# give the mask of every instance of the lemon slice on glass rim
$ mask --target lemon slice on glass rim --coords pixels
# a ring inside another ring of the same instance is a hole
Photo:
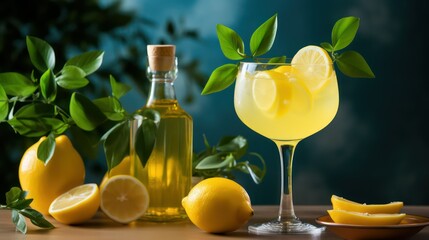
[[[312,45],[301,48],[297,53],[296,53],[291,62],[293,69],[298,76],[300,76],[307,86],[311,91],[315,91],[323,87],[333,74],[333,68],[332,61],[327,51],[320,47]]]

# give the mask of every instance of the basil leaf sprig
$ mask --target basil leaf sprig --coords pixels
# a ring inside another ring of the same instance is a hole
[[[374,74],[362,55],[355,51],[346,51],[339,53],[338,51],[342,50],[350,45],[354,39],[359,27],[360,19],[352,16],[339,19],[335,24],[332,30],[332,43],[324,42],[320,45],[330,53],[333,61],[342,73],[349,77],[358,78],[375,78]],[[216,29],[219,42],[223,55],[230,60],[240,61],[246,59],[256,60],[256,58],[268,52],[271,48],[274,42],[277,31],[277,14],[275,14],[256,29],[253,33],[250,40],[250,55],[246,54],[243,40],[235,31],[223,25],[218,24]],[[204,95],[222,91],[231,85],[235,80],[238,70],[238,63],[229,63],[216,68],[211,74],[201,94]],[[269,62],[285,62],[286,56],[270,58]]]
[[[217,34],[221,49],[225,57],[231,60],[240,61],[246,59],[254,59],[268,52],[271,48],[275,39],[277,31],[277,14],[275,14],[256,29],[253,33],[250,40],[250,53],[249,55],[245,53],[245,48],[243,40],[237,32],[230,28],[219,23],[216,28]],[[229,63],[230,64],[225,64],[215,69],[211,74],[202,92],[202,95],[210,94],[224,90],[234,82],[238,71],[238,63],[233,64]],[[286,57],[274,58],[278,61],[284,61]]]
[[[27,230],[27,226],[25,218],[29,218],[32,224],[45,229],[51,229],[55,227],[49,221],[45,219],[43,215],[36,210],[33,209],[29,206],[33,199],[26,199],[27,193],[26,191],[22,191],[19,187],[12,187],[6,194],[6,205],[0,205],[0,210],[11,210],[12,220],[16,227],[17,231],[22,232],[20,233],[26,234]]]
[[[234,178],[234,171],[237,171],[249,174],[253,181],[258,184],[262,182],[266,172],[266,166],[264,158],[260,155],[258,153],[252,152],[247,153],[248,143],[244,137],[240,136],[227,136],[222,138],[217,145],[213,146],[210,145],[206,137],[204,135],[205,150],[193,155],[193,176],[204,177],[202,178],[217,177],[226,177],[232,179]],[[242,160],[246,155],[254,157],[259,161],[262,168],[255,164],[254,164],[247,160]]]
[[[375,76],[370,67],[362,55],[356,51],[349,50],[342,53],[338,53],[339,50],[343,50],[351,44],[355,37],[359,27],[360,19],[356,17],[350,16],[339,19],[335,24],[332,30],[331,39],[332,43],[324,42],[320,44],[324,49],[330,53],[332,58],[334,62],[341,72],[347,76],[354,78],[374,78]]]
[[[153,137],[156,128],[157,112],[134,113],[130,114],[125,111],[119,99],[130,90],[128,86],[117,81],[110,75],[110,83],[112,91],[111,96],[92,100],[78,91],[90,83],[87,77],[98,70],[103,60],[104,52],[96,50],[83,53],[69,59],[57,70],[58,63],[56,61],[54,49],[45,41],[36,37],[28,36],[26,42],[30,60],[35,68],[29,76],[16,72],[0,73],[0,123],[6,122],[18,133],[23,136],[30,137],[48,136],[40,145],[37,151],[37,157],[47,165],[52,157],[55,149],[55,136],[61,135],[71,128],[81,130],[71,132],[82,141],[86,141],[87,132],[93,131],[102,124],[111,121],[117,123],[100,139],[103,144],[109,170],[121,162],[124,157],[129,154],[129,121],[139,115],[143,119],[136,137],[145,148],[139,148],[137,153],[142,163],[146,162],[149,154],[152,150],[155,141]],[[65,104],[56,97],[61,92],[70,92],[70,98]]]

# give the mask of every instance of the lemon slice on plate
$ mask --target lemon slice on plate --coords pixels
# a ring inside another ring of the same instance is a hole
[[[100,203],[100,193],[97,184],[93,184],[92,183],[78,186],[57,197],[51,204],[49,208],[49,213],[59,222],[66,224],[76,224],[84,222],[92,218],[96,213],[99,207]]]
[[[301,49],[296,53],[291,62],[293,69],[297,75],[301,77],[311,91],[315,91],[323,87],[332,75],[333,71],[332,61],[327,51],[322,48],[317,46],[310,45]]]
[[[101,204],[100,206],[102,210],[108,217],[117,222],[125,224],[136,220],[146,212],[149,204],[149,195],[145,186],[137,178],[127,175],[117,175],[108,179],[101,190]]]
[[[388,214],[372,214],[346,211],[342,210],[328,210],[329,215],[335,223],[345,224],[366,225],[376,226],[377,225],[394,225],[398,224],[405,218],[406,214],[402,213]]]
[[[388,214],[399,213],[403,206],[403,202],[398,202],[400,201],[383,204],[361,204],[341,197],[334,195],[332,195],[331,199],[332,205],[334,210],[342,210],[355,212],[370,213],[368,214],[383,213]]]

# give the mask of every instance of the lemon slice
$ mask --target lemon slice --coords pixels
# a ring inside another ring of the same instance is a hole
[[[290,68],[282,68],[288,66],[285,66],[270,70],[258,72],[255,76],[252,88],[253,99],[257,107],[269,117],[277,117],[285,113],[289,106],[292,92],[287,71],[290,71]]]
[[[102,210],[108,217],[117,222],[126,224],[133,221],[142,216],[147,210],[149,203],[149,195],[145,186],[137,179],[128,175],[117,175],[108,179],[101,190],[101,204],[100,206]]]
[[[400,201],[383,204],[362,204],[352,201],[346,199],[335,195],[332,195],[331,199],[332,205],[334,210],[341,210],[357,212],[373,214],[380,213],[390,214],[395,213],[399,213],[401,209],[403,206],[403,202],[398,202]]]
[[[329,215],[335,223],[347,224],[364,225],[370,225],[374,226],[377,225],[394,225],[399,224],[406,215],[406,214],[402,213],[388,214],[373,214],[354,212],[347,211],[341,210],[328,210]]]
[[[328,81],[332,74],[333,70],[332,61],[327,51],[320,47],[311,45],[303,48],[298,51],[292,59],[291,64],[293,68],[298,74],[302,75],[303,80],[311,91],[315,91],[319,89]]]
[[[57,197],[51,204],[49,208],[49,213],[59,222],[66,224],[76,224],[84,222],[92,218],[96,213],[99,207],[100,203],[100,193],[97,185],[92,183],[78,186]]]
[[[267,111],[271,110],[274,106],[277,100],[277,87],[275,81],[272,77],[273,73],[266,71],[262,71],[264,72],[259,72],[255,75],[253,85],[252,91],[254,100],[256,105],[259,109],[263,111]]]

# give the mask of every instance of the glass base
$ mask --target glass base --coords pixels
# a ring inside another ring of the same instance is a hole
[[[248,226],[248,232],[258,235],[282,234],[308,234],[317,235],[324,231],[326,227],[317,227],[307,223],[304,223],[298,220],[292,221],[283,221],[274,220],[269,222],[258,224]]]

